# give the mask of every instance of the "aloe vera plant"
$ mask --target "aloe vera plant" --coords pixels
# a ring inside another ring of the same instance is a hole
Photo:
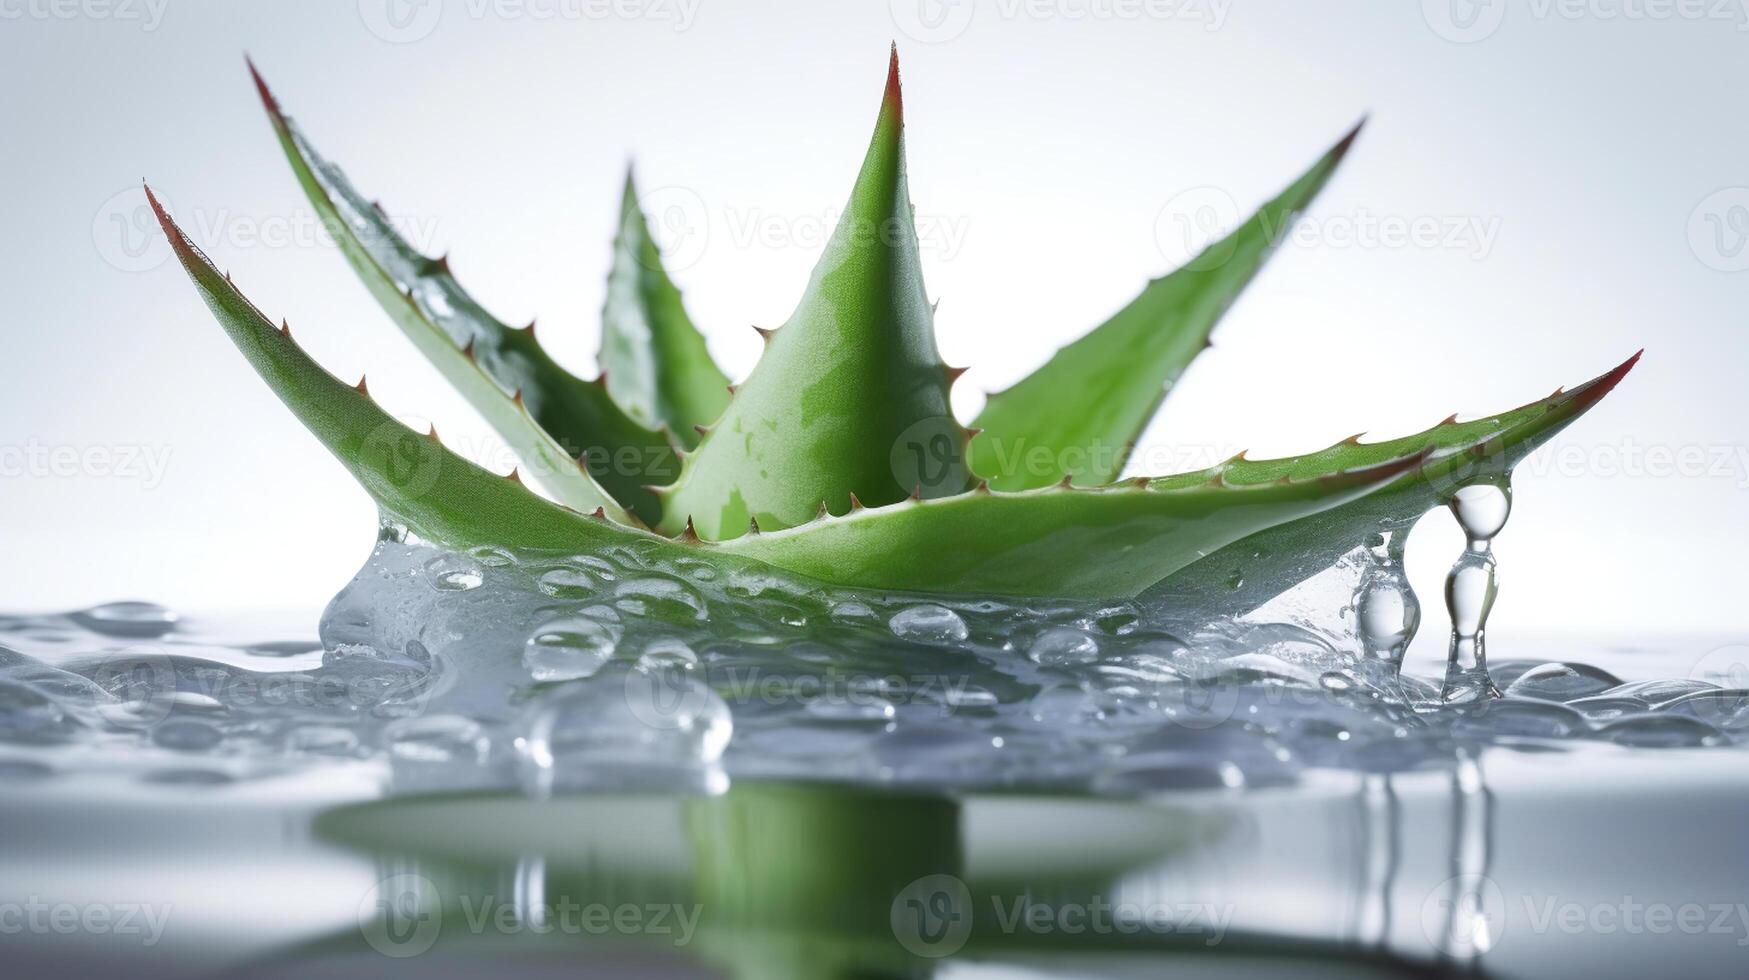
[[[542,349],[532,328],[514,329],[490,315],[459,286],[445,259],[420,255],[312,144],[255,74],[271,123],[306,194],[335,232],[346,258],[393,320],[517,452],[549,499],[448,452],[434,435],[407,430],[356,387],[327,374],[220,274],[152,199],[175,252],[225,330],[265,381],[375,498],[384,519],[446,546],[575,553],[628,542],[716,561],[760,563],[830,583],[864,587],[1061,597],[1132,597],[1151,588],[1196,595],[1227,574],[1231,554],[1273,555],[1282,584],[1358,544],[1383,523],[1411,521],[1482,470],[1503,472],[1609,392],[1634,363],[1508,413],[1375,444],[1350,438],[1310,455],[1261,462],[1239,457],[1197,473],[1119,478],[1130,448],[1230,304],[1262,267],[1284,226],[1311,203],[1354,142],[1352,131],[1255,216],[1185,267],[1152,282],[1133,301],[1012,388],[994,395],[969,427],[954,419],[948,393],[959,373],[938,358],[906,178],[903,107],[895,50],[871,142],[842,217],[792,317],[773,331],[751,376],[730,387],[668,277],[628,177],[603,316],[600,380],[571,376]]]

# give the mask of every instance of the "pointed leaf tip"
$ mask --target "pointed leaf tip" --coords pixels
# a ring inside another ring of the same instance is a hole
[[[883,108],[902,120],[903,110],[898,55],[895,41],[891,47],[888,73],[883,103]]]
[[[1332,148],[1329,154],[1332,163],[1340,162],[1347,154],[1368,122],[1369,115],[1363,115],[1346,135],[1339,140]]]
[[[265,80],[250,57],[246,53],[245,61],[259,95],[267,111],[273,116],[278,117],[282,115],[279,105],[270,90]]]

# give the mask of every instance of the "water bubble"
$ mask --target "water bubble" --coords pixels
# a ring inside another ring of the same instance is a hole
[[[478,566],[455,555],[445,554],[432,559],[425,564],[424,573],[432,588],[441,591],[468,591],[480,587],[484,581],[483,574]]]
[[[56,703],[41,691],[31,685],[0,680],[0,741],[27,743],[43,743],[63,741],[72,735],[77,726]]]
[[[969,632],[967,625],[957,613],[940,605],[927,603],[909,607],[893,615],[889,621],[889,628],[897,638],[928,643],[959,642],[967,639]]]
[[[1699,719],[1678,714],[1660,714],[1630,715],[1599,728],[1599,736],[1622,745],[1645,748],[1669,748],[1702,746],[1718,739],[1721,733],[1712,725]]]
[[[887,723],[895,717],[896,709],[892,703],[882,698],[865,696],[850,699],[830,698],[820,698],[809,701],[805,709],[810,716],[825,721],[843,723]]]
[[[1726,731],[1740,731],[1749,728],[1749,689],[1721,689],[1695,692],[1668,702],[1662,706],[1661,711],[1675,715],[1683,715],[1701,720]]]
[[[422,718],[404,719],[391,723],[384,731],[384,739],[391,759],[411,763],[480,765],[487,758],[490,748],[490,740],[482,726],[471,719],[455,715],[436,715]]]
[[[1031,698],[1027,705],[1029,714],[1035,721],[1052,726],[1078,722],[1090,716],[1095,711],[1095,706],[1088,692],[1076,686],[1062,685],[1043,689]]]
[[[692,587],[677,579],[651,576],[625,580],[614,590],[619,599],[615,606],[626,612],[675,623],[702,621],[708,617],[705,601]]]
[[[1587,719],[1594,723],[1604,723],[1629,715],[1645,713],[1651,706],[1640,698],[1615,696],[1606,694],[1593,697],[1580,698],[1567,702],[1568,706],[1583,713]]]
[[[152,731],[152,741],[158,746],[176,751],[193,752],[210,750],[220,744],[224,737],[220,730],[207,722],[194,719],[171,719],[160,724]]]
[[[994,692],[981,688],[963,687],[949,687],[943,692],[942,702],[951,708],[966,710],[978,710],[994,708],[999,704],[999,698]]]
[[[1042,631],[1033,641],[1028,650],[1028,658],[1041,666],[1054,667],[1068,667],[1092,662],[1099,657],[1099,644],[1093,637],[1077,629],[1069,627],[1054,627]]]
[[[1141,614],[1133,604],[1123,603],[1096,610],[1091,617],[1096,627],[1108,635],[1121,636],[1133,632],[1138,626],[1141,620]]]
[[[474,548],[468,551],[468,555],[483,567],[490,568],[502,568],[516,565],[516,557],[507,550],[494,546],[487,545]]]
[[[1371,567],[1364,576],[1356,599],[1357,629],[1366,655],[1400,664],[1404,653],[1416,634],[1420,619],[1420,605],[1401,564],[1395,561]]]
[[[1716,685],[1704,681],[1688,679],[1667,679],[1663,680],[1651,680],[1622,684],[1608,692],[1613,695],[1639,698],[1652,706],[1657,707],[1690,695],[1718,690]]]
[[[843,624],[853,624],[875,621],[879,615],[868,605],[859,601],[841,601],[832,606],[830,615],[833,621]]]
[[[593,675],[613,657],[619,638],[618,627],[582,616],[554,619],[537,628],[529,637],[523,650],[523,662],[536,682],[549,683],[580,679]]]
[[[537,585],[542,592],[555,598],[574,600],[584,600],[596,597],[605,584],[597,572],[571,566],[558,566],[540,573],[537,579]]]
[[[356,733],[349,729],[336,726],[307,725],[296,727],[285,734],[284,747],[288,752],[330,756],[350,755],[356,753],[361,745]]]
[[[1464,715],[1455,728],[1462,733],[1487,738],[1505,736],[1563,738],[1578,732],[1589,732],[1589,724],[1579,711],[1559,703],[1521,698],[1509,693],[1503,698],[1486,701]]]
[[[637,670],[650,671],[675,669],[690,670],[699,664],[699,657],[688,644],[676,638],[661,638],[652,641],[645,646],[636,663]]]
[[[108,636],[131,638],[158,638],[170,632],[178,625],[179,616],[171,610],[151,602],[124,601],[100,605],[70,614],[73,620],[88,630]]]
[[[554,788],[592,784],[599,779],[636,781],[641,770],[702,767],[715,763],[726,748],[734,730],[728,706],[708,687],[684,673],[672,672],[651,675],[635,672],[620,678],[601,677],[555,690],[534,703],[526,712],[519,744],[525,787],[536,793],[551,792]]]
[[[1546,663],[1525,672],[1512,682],[1505,694],[1510,697],[1529,698],[1565,702],[1610,692],[1621,683],[1619,679],[1605,671],[1582,663]]]
[[[1504,528],[1511,511],[1512,497],[1510,484],[1503,480],[1499,482],[1484,482],[1461,487],[1452,494],[1449,506],[1470,543],[1471,550],[1485,551],[1489,542]]]

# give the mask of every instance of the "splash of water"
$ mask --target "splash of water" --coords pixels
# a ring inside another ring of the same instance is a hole
[[[1737,744],[1749,736],[1749,693],[1701,680],[1627,683],[1584,663],[1504,662],[1489,674],[1483,640],[1495,580],[1489,546],[1511,507],[1506,487],[1493,485],[1452,500],[1469,545],[1447,584],[1454,636],[1445,687],[1398,671],[1420,608],[1402,573],[1402,528],[1345,557],[1330,573],[1351,596],[1352,622],[1345,628],[1264,613],[1212,621],[1134,603],[1022,602],[975,596],[925,596],[827,588],[761,570],[677,560],[636,548],[522,559],[491,548],[448,553],[391,532],[322,618],[320,643],[216,636],[160,607],[126,603],[57,616],[0,617],[0,773],[105,771],[179,785],[217,784],[313,766],[355,765],[380,774],[391,791],[513,788],[536,794],[628,785],[710,791],[737,777],[821,779],[924,788],[1025,787],[1130,795],[1292,783],[1314,768],[1380,775],[1432,766],[1452,769],[1488,746],[1537,744],[1545,749],[1598,741],[1641,747]]]

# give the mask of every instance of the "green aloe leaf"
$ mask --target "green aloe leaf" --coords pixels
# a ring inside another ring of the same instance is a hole
[[[1378,492],[1310,518],[1279,525],[1245,538],[1170,576],[1152,591],[1164,600],[1184,608],[1243,614],[1331,565],[1344,554],[1382,532],[1404,533],[1424,514],[1444,504],[1456,488],[1473,482],[1502,480],[1525,457],[1597,403],[1627,375],[1641,355],[1637,353],[1608,372],[1578,386],[1497,415],[1458,424],[1453,417],[1419,434],[1376,443],[1361,443],[1356,436],[1309,455],[1274,461],[1237,461],[1230,465],[1234,480],[1263,481],[1370,464],[1426,448],[1441,455],[1415,474],[1406,475]]]
[[[1313,515],[1361,497],[1411,471],[1426,459],[1418,453],[1383,460],[1373,466],[1284,481],[1239,482],[1223,467],[1172,478],[1138,480],[1118,486],[1082,489],[1063,486],[1016,492],[975,491],[943,500],[916,500],[836,517],[825,516],[808,525],[774,533],[747,534],[719,547],[828,582],[869,587],[1009,595],[1102,598],[1129,597],[1211,553],[1260,530]]]
[[[279,397],[358,479],[388,518],[435,542],[460,548],[488,543],[522,553],[583,551],[635,540],[683,554],[716,554],[721,561],[753,560],[824,581],[870,587],[1051,596],[1128,595],[1212,551],[1255,531],[1344,503],[1387,483],[1420,462],[1418,455],[1392,459],[1366,469],[1321,475],[1299,482],[1236,485],[1220,469],[1102,490],[1048,489],[1015,494],[976,491],[944,500],[914,500],[817,521],[785,532],[749,535],[723,545],[667,540],[544,500],[513,480],[489,473],[403,425],[378,407],[361,388],[348,385],[323,370],[294,343],[288,330],[275,328],[188,240],[153,199],[161,222],[179,258],[226,332]]]
[[[1342,443],[1310,456],[1274,461],[1235,460],[1206,471],[1100,489],[1053,488],[998,494],[983,488],[947,499],[906,501],[716,545],[664,539],[541,499],[513,480],[491,474],[399,423],[356,388],[325,372],[239,293],[182,234],[153,198],[153,204],[176,253],[225,331],[276,394],[345,465],[379,504],[386,519],[404,524],[422,537],[454,548],[490,544],[523,553],[587,551],[630,541],[728,562],[749,559],[824,581],[862,587],[1060,597],[1130,596],[1165,578],[1163,589],[1227,573],[1224,557],[1259,541],[1285,540],[1343,553],[1377,529],[1355,515],[1419,513],[1460,484],[1501,472],[1600,398],[1625,374],[1633,361],[1584,386],[1504,415],[1379,444]]]
[[[697,445],[699,428],[715,422],[729,403],[729,380],[713,361],[705,340],[684,309],[681,294],[666,272],[642,210],[632,174],[628,171],[623,192],[620,221],[607,288],[599,360],[609,391],[618,403],[645,425],[665,425],[684,449]]]
[[[970,444],[972,470],[997,489],[1018,490],[1049,486],[1068,474],[1078,485],[1097,486],[1116,481],[1135,443],[1172,386],[1196,356],[1208,346],[1210,334],[1227,309],[1261,269],[1298,214],[1307,208],[1335,171],[1360,131],[1358,125],[1285,191],[1258,210],[1246,223],[1178,270],[1154,281],[1132,302],[1087,335],[1058,351],[1045,365],[1012,387],[992,395],[971,427],[982,432]]]
[[[373,295],[413,342],[451,379],[541,477],[544,485],[559,473],[519,425],[502,422],[496,403],[504,392],[515,394],[531,418],[614,498],[651,525],[661,517],[661,498],[648,487],[671,483],[680,469],[667,435],[640,424],[614,402],[604,383],[581,380],[560,367],[537,341],[532,328],[514,329],[492,316],[457,284],[444,258],[432,259],[420,253],[398,233],[386,215],[353,187],[338,167],[325,160],[283,110],[251,63],[250,68],[275,131],[303,189],[340,244],[343,253]],[[456,366],[450,351],[463,351],[499,389],[486,393],[464,368]]]
[[[968,433],[951,415],[949,388],[954,374],[940,362],[933,334],[933,312],[923,284],[904,161],[903,114],[895,50],[875,131],[848,205],[798,307],[784,326],[769,334],[761,360],[691,456],[664,507],[663,529],[675,533],[690,519],[700,536],[715,540],[744,534],[754,519],[766,529],[796,526],[810,519],[824,503],[832,513],[847,513],[854,499],[876,506],[897,502],[918,488],[926,498],[958,494],[971,485],[963,459]]]
[[[405,525],[423,538],[457,548],[489,543],[515,550],[587,550],[635,539],[662,540],[600,517],[586,516],[536,496],[514,479],[492,474],[444,449],[434,436],[414,432],[377,406],[360,385],[349,385],[325,371],[293,341],[288,327],[275,328],[183,234],[147,188],[147,193],[173,250],[227,334],[278,397],[339,460],[377,502],[385,518]]]

